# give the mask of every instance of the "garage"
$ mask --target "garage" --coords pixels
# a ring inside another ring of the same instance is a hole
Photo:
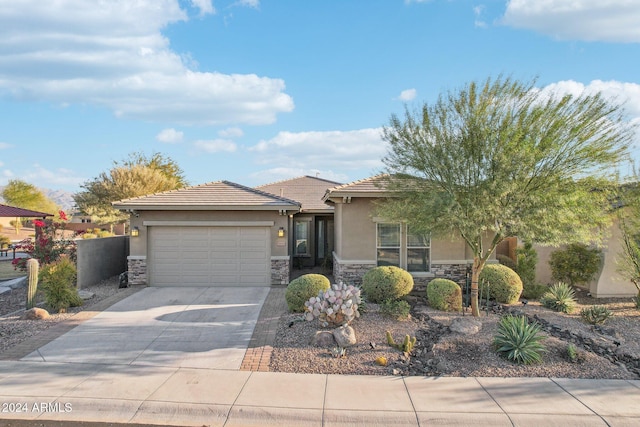
[[[148,259],[151,286],[268,286],[270,282],[270,236],[268,227],[243,227],[239,226],[225,227],[156,227],[149,227],[150,260]]]

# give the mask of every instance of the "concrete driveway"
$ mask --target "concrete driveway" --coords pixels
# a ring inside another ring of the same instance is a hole
[[[269,291],[269,287],[223,287],[209,288],[181,287],[159,288],[148,287],[123,300],[62,336],[24,357],[22,361],[79,363],[220,369],[239,369],[263,304]]]

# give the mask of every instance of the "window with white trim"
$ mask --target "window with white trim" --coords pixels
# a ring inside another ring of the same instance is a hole
[[[400,266],[401,229],[401,224],[393,223],[377,223],[377,266]]]

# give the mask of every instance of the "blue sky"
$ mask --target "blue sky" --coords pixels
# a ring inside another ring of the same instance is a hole
[[[461,87],[465,83],[503,74],[526,80],[537,78],[539,88],[563,92],[599,91],[616,102],[625,101],[630,120],[640,124],[640,2],[636,0],[366,0],[241,0],[237,1],[185,0],[62,0],[54,2],[0,0],[0,185],[17,178],[43,188],[78,192],[81,184],[99,175],[132,152],[161,153],[177,161],[192,185],[224,179],[251,186],[302,175],[314,175],[345,183],[380,172],[386,147],[379,134],[392,113],[435,100],[440,93]]]

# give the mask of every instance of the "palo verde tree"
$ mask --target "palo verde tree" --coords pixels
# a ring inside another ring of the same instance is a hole
[[[608,193],[616,167],[627,155],[633,132],[625,117],[621,106],[609,103],[600,95],[550,95],[537,90],[534,81],[526,82],[501,77],[465,85],[461,90],[444,93],[431,105],[425,103],[419,111],[405,110],[404,118],[392,115],[388,126],[384,126],[383,137],[390,149],[383,161],[388,173],[385,185],[397,195],[380,203],[378,215],[391,220],[405,221],[418,231],[435,235],[459,235],[466,241],[474,256],[471,290],[472,315],[478,316],[478,276],[499,243],[507,237],[516,236],[526,241],[551,245],[564,243],[598,241],[597,230],[610,222]]]
[[[60,208],[55,202],[50,199],[39,189],[33,185],[21,180],[18,179],[14,180],[10,180],[2,192],[2,196],[7,204],[12,206],[44,213],[49,213],[54,215],[55,219],[59,220],[59,214]],[[17,235],[22,224],[22,219],[16,218],[15,227]]]
[[[181,188],[185,186],[186,182],[182,171],[173,160],[158,153],[148,157],[141,153],[134,153],[122,162],[114,162],[114,166],[110,171],[101,173],[98,177],[81,185],[84,190],[75,195],[74,199],[79,209],[84,213],[91,216],[93,221],[99,224],[122,222],[128,220],[128,215],[112,208],[112,202],[124,199]]]
[[[620,190],[620,196],[621,204],[618,214],[619,227],[622,235],[622,248],[620,252],[617,256],[618,270],[620,274],[634,284],[638,292],[634,300],[637,308],[640,308],[640,182],[636,173],[634,182],[622,186]]]

